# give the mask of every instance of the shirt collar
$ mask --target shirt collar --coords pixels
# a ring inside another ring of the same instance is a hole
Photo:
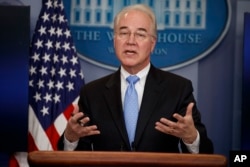
[[[147,66],[136,74],[135,75],[139,77],[141,79],[147,76],[148,73],[151,65],[150,62]],[[121,71],[120,69],[121,75],[121,76],[125,81],[126,79],[129,75],[130,75],[132,74],[128,73],[121,65]]]

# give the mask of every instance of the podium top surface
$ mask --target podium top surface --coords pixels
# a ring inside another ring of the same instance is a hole
[[[227,161],[226,157],[222,155],[212,154],[189,154],[169,153],[135,152],[117,152],[79,151],[35,151],[28,154],[28,161],[31,167],[44,166],[101,166],[128,166],[139,167],[141,166],[146,167],[153,166],[151,167],[165,166],[172,167],[170,166],[181,167],[189,167],[193,166],[198,167],[227,167]]]

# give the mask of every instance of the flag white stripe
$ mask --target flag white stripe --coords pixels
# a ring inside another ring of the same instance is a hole
[[[26,152],[16,152],[14,155],[16,160],[17,160],[18,163],[20,167],[29,167],[28,160],[27,162],[27,157],[28,153]]]
[[[65,129],[67,124],[67,120],[63,113],[61,113],[56,119],[54,123],[54,125],[57,131],[60,136],[62,135]]]
[[[39,122],[39,121],[36,116],[34,112],[34,111],[30,105],[29,107],[29,131],[39,151],[40,150],[53,150],[53,149],[50,142],[48,137]]]

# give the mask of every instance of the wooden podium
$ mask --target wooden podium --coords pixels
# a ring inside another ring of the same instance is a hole
[[[28,160],[30,167],[40,167],[44,166],[49,167],[61,166],[76,167],[74,166],[83,167],[102,167],[106,166],[111,167],[227,167],[227,160],[225,156],[213,154],[195,154],[161,153],[135,152],[103,152],[93,151],[95,152],[87,151],[36,151],[28,154]]]

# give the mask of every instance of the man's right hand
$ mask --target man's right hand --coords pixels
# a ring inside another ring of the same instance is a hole
[[[73,110],[72,115],[68,121],[64,134],[66,139],[71,142],[75,142],[75,141],[79,140],[80,137],[83,137],[92,135],[96,135],[100,134],[100,131],[98,130],[96,125],[94,125],[88,126],[87,124],[90,120],[91,119],[87,116],[85,116],[83,112],[79,112],[79,108],[78,105],[75,105],[74,108],[74,112]]]

